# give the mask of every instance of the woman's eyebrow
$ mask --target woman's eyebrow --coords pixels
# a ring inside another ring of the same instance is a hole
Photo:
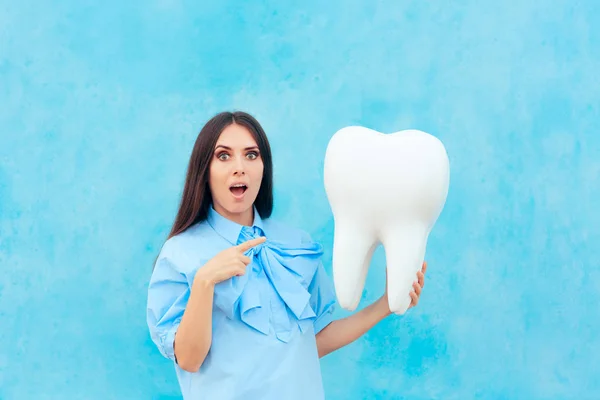
[[[220,147],[225,149],[228,150],[232,150],[231,147],[224,145],[220,144],[215,147],[215,149],[216,149]],[[244,150],[249,150],[258,149],[258,146],[252,146],[244,148]]]

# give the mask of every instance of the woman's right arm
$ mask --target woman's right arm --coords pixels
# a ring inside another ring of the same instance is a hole
[[[174,351],[177,364],[183,369],[189,372],[196,372],[202,364],[211,346],[212,330],[212,314],[214,287],[214,282],[202,275],[197,275],[190,290],[190,296],[182,318],[174,339]]]
[[[150,282],[148,298],[148,323],[152,337],[163,355],[173,360],[183,369],[190,372],[197,372],[209,352],[212,341],[212,317],[214,286],[218,283],[234,276],[243,275],[250,260],[244,253],[251,248],[264,242],[266,238],[260,237],[229,248],[217,254],[198,270],[190,287],[184,277],[168,260],[162,259],[158,262]]]

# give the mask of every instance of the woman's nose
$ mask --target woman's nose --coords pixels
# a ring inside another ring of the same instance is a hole
[[[243,161],[239,158],[235,161],[234,168],[234,175],[244,175],[245,173],[245,169]]]

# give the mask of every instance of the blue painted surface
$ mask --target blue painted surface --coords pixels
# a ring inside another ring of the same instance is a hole
[[[600,74],[600,3],[593,0],[507,3],[486,1],[432,2],[304,2],[283,6],[278,2],[214,2],[210,5],[170,0],[96,5],[78,2],[31,4],[2,0],[0,10],[0,399],[178,399],[174,371],[151,344],[145,324],[145,290],[152,264],[173,219],[189,153],[204,120],[222,109],[245,109],[258,117],[270,136],[274,150],[277,206],[274,215],[306,229],[326,246],[329,271],[333,226],[322,183],[322,161],[329,137],[343,125],[360,124],[386,132],[413,127],[435,134],[445,142],[452,162],[452,183],[447,205],[430,239],[427,257],[430,267],[421,304],[404,317],[390,317],[356,342],[321,361],[328,399],[400,398],[411,399],[543,399],[600,398],[599,360],[600,222]],[[383,252],[377,251],[361,307],[378,297],[383,289]]]

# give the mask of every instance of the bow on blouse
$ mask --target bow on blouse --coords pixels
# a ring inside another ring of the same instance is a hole
[[[261,304],[260,284],[258,276],[262,270],[288,308],[296,319],[300,329],[304,331],[306,324],[312,320],[316,315],[310,304],[310,295],[308,288],[316,272],[323,252],[320,244],[313,242],[302,243],[295,245],[268,240],[245,253],[252,260],[243,276],[234,276],[230,279],[222,282],[215,286],[214,301],[216,306],[220,309],[231,319],[239,319],[249,326],[265,334],[269,334],[270,304]],[[289,320],[287,311],[283,309],[279,315],[274,316],[278,326],[275,330],[279,339],[286,342],[291,335],[292,321]],[[254,228],[243,227],[240,237],[241,242],[260,236],[259,228]]]

